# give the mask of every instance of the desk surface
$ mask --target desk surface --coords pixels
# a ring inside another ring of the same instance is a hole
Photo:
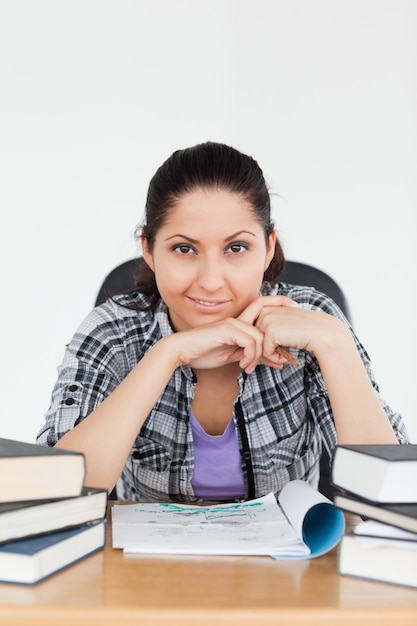
[[[250,625],[279,624],[303,625],[365,623],[369,626],[417,624],[417,590],[339,576],[336,572],[336,550],[317,559],[298,561],[278,561],[265,557],[156,557],[124,556],[122,551],[111,549],[111,528],[109,515],[107,546],[104,550],[34,586],[0,584],[0,624],[10,626],[22,625],[41,626],[81,626],[85,624],[109,625],[138,624],[145,626],[166,623],[170,626],[228,624]]]

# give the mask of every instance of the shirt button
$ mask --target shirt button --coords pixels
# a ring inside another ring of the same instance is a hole
[[[73,384],[69,386],[69,390],[70,392],[74,392],[77,391],[78,387],[78,385]]]
[[[74,404],[75,400],[72,398],[67,398],[65,401],[65,405],[70,406]]]

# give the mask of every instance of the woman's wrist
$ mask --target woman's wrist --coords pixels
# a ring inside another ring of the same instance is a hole
[[[312,352],[320,363],[325,361],[342,358],[344,353],[349,353],[353,350],[356,351],[356,347],[351,333],[347,325],[340,319],[330,315],[326,315],[324,322],[318,332],[317,331],[309,344],[308,350]]]

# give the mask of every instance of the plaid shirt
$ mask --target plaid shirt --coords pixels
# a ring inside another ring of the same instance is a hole
[[[239,377],[240,391],[236,400],[244,417],[252,458],[255,481],[255,498],[270,492],[277,494],[289,480],[302,479],[317,487],[322,442],[330,453],[336,444],[336,433],[327,391],[316,359],[308,351],[292,350],[299,362],[299,366],[288,366],[278,370],[259,365],[251,375],[241,373]],[[138,312],[108,300],[88,315],[67,347],[43,427],[36,438],[39,444],[52,446],[67,432],[88,415],[117,387],[149,349],[162,337],[172,333],[165,304],[161,301],[154,312]],[[189,418],[195,380],[191,367],[181,366],[175,370],[165,389],[141,428],[117,484],[118,499],[190,501],[196,500],[191,484],[194,465],[194,450]],[[264,283],[261,295],[282,294],[295,300],[304,308],[324,311],[346,320],[336,304],[326,296],[312,288],[280,283],[273,288]],[[403,419],[379,397],[401,444],[408,441]],[[358,349],[375,389],[379,393],[367,353],[353,333]],[[145,299],[140,294],[116,297],[117,302],[126,304]],[[246,492],[248,487],[246,468],[242,463]],[[238,446],[242,449],[240,434],[237,427]]]

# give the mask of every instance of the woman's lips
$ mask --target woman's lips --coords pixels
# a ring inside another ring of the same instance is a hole
[[[195,309],[201,312],[210,313],[216,313],[224,309],[228,305],[229,301],[227,300],[219,301],[221,300],[215,300],[210,301],[208,300],[200,299],[189,297],[189,299]]]

